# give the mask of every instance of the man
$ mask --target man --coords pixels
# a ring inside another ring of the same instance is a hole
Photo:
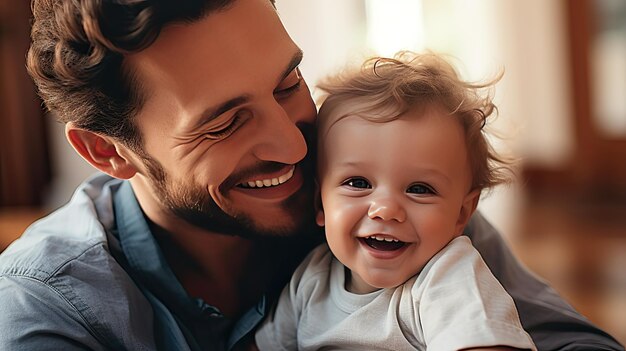
[[[0,349],[119,350],[123,349],[214,350],[244,348],[296,264],[321,237],[312,227],[312,174],[306,146],[317,111],[297,68],[303,54],[285,31],[271,3],[267,0],[107,1],[34,0],[33,43],[28,58],[28,67],[46,104],[66,125],[66,137],[79,154],[97,169],[107,174],[94,177],[80,187],[68,205],[34,225],[0,257]],[[467,230],[497,277],[515,298],[522,321],[540,349],[584,350],[593,349],[622,350],[612,338],[589,324],[548,288],[521,269],[488,223],[478,215]]]

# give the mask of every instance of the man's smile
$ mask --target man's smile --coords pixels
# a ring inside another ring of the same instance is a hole
[[[284,200],[296,193],[301,189],[304,181],[301,168],[294,165],[290,165],[276,172],[263,175],[255,175],[239,183],[236,187],[232,188],[233,192],[244,194],[248,197],[267,200]]]
[[[286,182],[293,177],[295,166],[293,165],[287,169],[287,171],[280,175],[275,177],[270,177],[262,179],[258,179],[245,181],[237,185],[243,188],[257,188],[277,186]]]

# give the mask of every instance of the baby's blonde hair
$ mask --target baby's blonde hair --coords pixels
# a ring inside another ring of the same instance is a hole
[[[394,120],[411,108],[424,108],[435,105],[443,107],[450,115],[458,118],[464,129],[472,178],[472,190],[490,188],[510,181],[512,172],[509,160],[497,154],[486,138],[484,129],[486,121],[497,109],[492,100],[491,91],[496,82],[501,78],[501,74],[494,79],[484,83],[473,83],[462,81],[454,68],[442,56],[430,53],[424,54],[403,51],[398,53],[392,58],[378,57],[367,59],[360,68],[347,69],[336,75],[328,77],[317,85],[325,94],[322,98],[323,103],[318,116],[318,130],[322,133],[339,120],[350,115],[355,115],[369,121],[382,123]]]

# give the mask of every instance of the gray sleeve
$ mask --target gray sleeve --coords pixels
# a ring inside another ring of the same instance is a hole
[[[312,304],[312,299],[317,301],[330,299],[328,283],[329,270],[333,261],[332,254],[326,244],[322,244],[313,250],[300,264],[293,273],[289,283],[283,289],[278,301],[271,311],[269,315],[256,332],[255,341],[260,351],[270,350],[274,351],[283,350],[297,350],[301,347],[299,337],[303,335],[307,337],[316,332],[300,327],[303,314],[313,313],[316,309],[306,310],[305,304]]]
[[[72,305],[50,286],[38,280],[22,276],[1,276],[0,283],[0,350],[106,350],[104,346],[99,343]]]
[[[280,297],[277,305],[270,316],[265,320],[257,331],[255,337],[255,341],[257,346],[260,351],[273,350],[277,351],[290,350],[298,350],[297,339],[297,328],[298,324],[296,308],[294,304],[294,297],[291,293],[291,284],[285,287]]]
[[[581,351],[586,350],[624,350],[624,347],[609,335],[593,325],[585,318],[577,312],[557,294],[554,290],[531,273],[515,258],[497,231],[478,211],[472,218],[465,231],[493,273],[514,300],[524,328],[530,334],[539,350]]]

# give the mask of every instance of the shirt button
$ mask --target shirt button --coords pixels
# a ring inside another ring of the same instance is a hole
[[[200,299],[198,299],[197,302],[201,310],[202,315],[203,315],[215,318],[219,317],[223,317],[221,311],[217,308],[208,304]]]

